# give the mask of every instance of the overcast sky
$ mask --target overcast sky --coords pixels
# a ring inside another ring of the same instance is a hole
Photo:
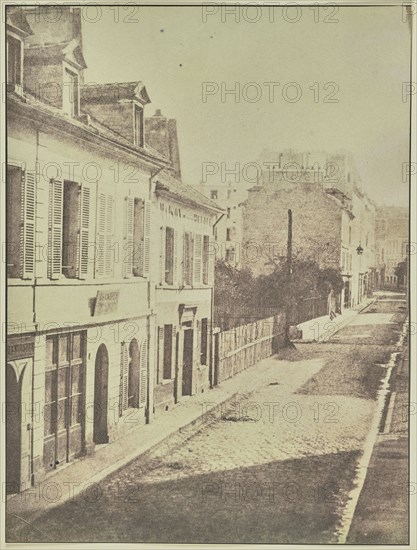
[[[320,149],[331,151],[342,149],[352,151],[361,175],[363,188],[379,204],[406,205],[408,200],[407,184],[402,182],[402,164],[408,160],[409,124],[409,102],[402,102],[403,83],[409,79],[410,32],[403,20],[403,7],[353,7],[315,11],[306,7],[283,12],[282,8],[238,10],[239,22],[234,14],[225,15],[220,9],[203,20],[202,7],[171,8],[153,7],[134,9],[119,8],[119,22],[115,22],[115,12],[103,6],[101,19],[94,23],[84,22],[84,52],[88,68],[85,74],[85,82],[143,81],[153,102],[145,108],[147,117],[159,107],[166,116],[177,119],[183,176],[188,183],[196,184],[202,179],[202,165],[207,162],[224,163],[229,167],[257,161],[262,150],[290,148],[299,150]],[[221,98],[221,87],[235,88],[236,81],[240,83],[239,103],[232,94]],[[203,82],[214,83],[210,89],[218,92],[202,100]],[[283,97],[285,84],[297,82],[286,88],[288,100]],[[302,94],[298,101],[291,102],[296,93]],[[327,99],[338,99],[331,103],[323,100],[332,93]],[[325,17],[339,22],[323,22]],[[257,85],[243,88],[249,82]],[[209,181],[220,178],[220,172]],[[280,83],[273,86],[264,82]],[[249,102],[258,95],[258,101]]]

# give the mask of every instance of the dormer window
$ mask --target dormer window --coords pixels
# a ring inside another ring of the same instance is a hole
[[[144,134],[143,129],[143,109],[135,105],[134,108],[134,142],[136,146],[143,147],[144,142],[143,135]]]
[[[8,84],[17,85],[22,85],[22,65],[23,49],[22,42],[18,39],[12,36],[7,36],[7,53],[8,75]]]
[[[64,112],[68,114],[72,117],[77,117],[79,114],[79,79],[77,73],[65,68],[65,79],[63,89],[63,108]]]

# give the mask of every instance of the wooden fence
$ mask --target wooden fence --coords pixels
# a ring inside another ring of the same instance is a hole
[[[253,365],[259,361],[274,354],[279,348],[283,346],[285,339],[285,313],[280,313],[274,316],[262,319],[228,330],[219,332],[214,334],[214,385],[234,376],[239,372]]]

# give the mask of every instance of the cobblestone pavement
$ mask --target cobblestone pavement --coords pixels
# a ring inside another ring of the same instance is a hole
[[[269,381],[251,394],[242,396],[238,402],[211,416],[193,432],[173,437],[170,442],[154,449],[146,458],[140,457],[79,497],[46,513],[36,521],[36,532],[31,526],[9,536],[9,541],[128,542],[217,543],[336,543],[343,511],[354,484],[357,464],[376,408],[377,391],[387,371],[385,364],[394,348],[406,314],[392,303],[390,311],[378,312],[378,303],[372,313],[363,313],[327,343],[301,344],[294,350],[285,350],[269,360],[277,369],[272,369]]]

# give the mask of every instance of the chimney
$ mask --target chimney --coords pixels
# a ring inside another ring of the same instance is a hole
[[[167,119],[158,108],[153,116],[145,119],[145,142],[169,160],[172,164],[172,169],[173,173],[177,178],[181,179],[181,173],[179,149],[176,121],[175,119]]]

